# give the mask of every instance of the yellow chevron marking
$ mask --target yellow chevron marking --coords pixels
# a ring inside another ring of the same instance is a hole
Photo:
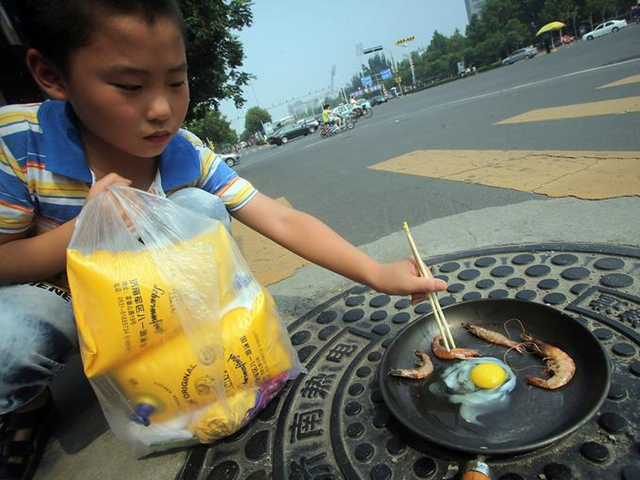
[[[635,75],[622,79],[597,88],[600,89],[608,88],[626,85],[640,82],[640,75]]]
[[[552,197],[567,197],[572,196],[584,199],[601,199],[640,195],[640,152],[550,151],[504,151],[492,150],[478,151],[464,150],[458,151],[434,150],[430,151],[415,151],[369,167],[376,170],[504,188],[546,195]]]
[[[555,107],[533,110],[493,124],[498,125],[520,123],[553,120],[619,114],[636,112],[640,112],[640,96],[636,96],[626,98]]]

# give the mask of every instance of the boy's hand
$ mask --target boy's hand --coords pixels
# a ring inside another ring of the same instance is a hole
[[[447,287],[447,283],[440,279],[421,277],[418,269],[412,258],[399,261],[388,264],[381,264],[372,287],[377,291],[393,295],[411,295],[412,298],[411,303],[415,305],[421,302],[426,298],[427,292],[431,292],[444,291]]]
[[[130,186],[132,183],[132,181],[121,176],[115,173],[110,173],[92,185],[85,201],[85,204],[92,198],[103,192],[107,191],[108,187],[112,185]]]

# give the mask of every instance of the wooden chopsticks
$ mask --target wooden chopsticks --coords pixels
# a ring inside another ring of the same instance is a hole
[[[440,332],[442,336],[445,348],[449,351],[456,346],[447,322],[435,293],[429,291],[427,296],[438,325]],[[411,235],[408,224],[407,222],[403,222],[403,228],[406,234],[412,253],[421,275],[426,278],[432,277],[430,271],[424,263],[418,252],[417,248]]]

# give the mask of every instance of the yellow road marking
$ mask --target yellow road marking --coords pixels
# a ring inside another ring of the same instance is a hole
[[[234,221],[232,225],[233,236],[256,279],[263,285],[269,285],[289,277],[299,268],[310,263],[286,249],[238,222]],[[288,206],[291,206],[285,198],[279,198],[277,201]]]
[[[640,195],[640,152],[549,151],[477,151],[465,150],[457,151],[435,150],[431,151],[415,151],[369,167],[376,170],[504,188],[547,195],[551,197],[567,197],[572,196],[585,199],[601,199]]]
[[[608,88],[626,85],[640,82],[640,75],[635,75],[622,79],[597,88],[600,89]]]
[[[640,96],[635,96],[626,98],[555,107],[533,110],[496,123],[493,125],[509,124],[540,121],[554,120],[585,117],[626,113],[636,112],[640,112]]]

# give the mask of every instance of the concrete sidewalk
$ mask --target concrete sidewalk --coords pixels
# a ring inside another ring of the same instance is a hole
[[[591,201],[568,198],[553,200],[539,200],[469,212],[412,226],[412,233],[420,252],[427,257],[431,257],[490,246],[515,245],[542,243],[593,243],[640,247],[640,197],[623,197],[611,200]],[[61,415],[35,478],[39,480],[102,479],[173,479],[179,474],[186,457],[186,451],[163,454],[137,461],[125,444],[115,438],[109,429],[88,383],[83,377],[78,355],[72,358],[66,373],[54,384],[53,390]],[[268,288],[276,298],[282,318],[289,324],[314,307],[353,285],[353,283],[313,265],[309,265],[300,269],[291,277]],[[369,254],[382,261],[390,261],[409,256],[404,232],[398,232],[361,247]]]

